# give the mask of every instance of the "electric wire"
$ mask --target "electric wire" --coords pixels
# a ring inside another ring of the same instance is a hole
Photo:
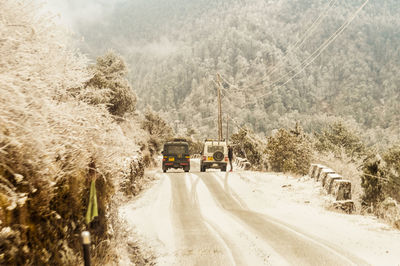
[[[318,58],[321,53],[345,30],[356,17],[361,10],[365,7],[369,0],[366,0],[346,21],[346,22],[341,25],[335,32],[308,57],[298,66],[297,65],[296,69],[300,67],[302,68],[295,73],[288,79],[284,83],[277,85],[278,82],[282,80],[286,77],[290,75],[294,70],[293,70],[276,81],[272,85],[272,89],[276,89],[282,87],[292,80],[305,70],[310,64],[314,62],[316,58]],[[256,104],[258,100],[270,95],[274,91],[270,91],[265,94],[258,96],[256,101],[250,102],[245,104],[240,107],[241,109],[247,106],[252,104]],[[232,85],[220,76],[222,80],[232,87],[237,87]],[[231,120],[235,122],[235,124],[241,128],[237,122],[230,117]],[[246,91],[242,89],[241,91]]]
[[[278,70],[280,66],[284,64],[286,59],[288,56],[290,54],[296,49],[300,48],[321,23],[328,13],[332,7],[336,4],[337,0],[331,0],[323,11],[306,31],[300,39],[295,42],[292,46],[290,45],[284,56],[280,62],[265,74],[265,76],[273,74],[277,70]],[[263,80],[256,83],[255,85],[256,85],[265,81],[267,79],[263,79]]]
[[[236,120],[231,117],[232,116],[227,115],[228,118],[232,121],[233,121],[237,128],[239,128],[241,130],[245,131],[247,133],[248,131],[248,129],[244,128],[241,126],[240,125]],[[247,138],[248,137],[253,141],[257,143],[263,142],[260,140],[258,140],[251,136],[250,134],[246,134]]]
[[[306,31],[293,45],[289,45],[288,48],[289,47],[281,61],[264,75],[264,76],[261,80],[256,82],[249,86],[247,87],[253,87],[257,85],[261,84],[267,80],[266,76],[273,74],[280,66],[284,64],[287,57],[290,54],[296,49],[300,48],[321,23],[328,13],[332,7],[336,4],[337,0],[330,0],[330,1],[324,9],[319,15],[312,23],[311,25]],[[237,89],[238,90],[242,91],[245,89],[240,89],[237,87],[231,84],[225,79],[221,76],[222,79],[230,86]]]
[[[221,79],[227,84],[229,85],[229,87],[235,88],[237,92],[242,92],[246,90],[247,89],[241,88],[240,88],[234,85],[229,82],[220,74]]]
[[[322,48],[322,51],[326,49],[325,44],[329,45],[332,41],[331,40],[335,40],[340,33],[344,31],[344,30],[352,21],[358,13],[358,12],[362,10],[365,5],[367,4],[368,0],[361,5],[361,7],[344,23],[322,44],[309,56],[298,66],[295,69],[281,77],[270,85],[271,86],[276,86],[278,82],[279,82],[290,75],[291,73],[304,64],[307,64],[307,61],[311,59],[313,61],[316,59],[313,59],[314,55],[318,53],[317,58],[320,54],[319,52]],[[238,87],[231,84],[224,78],[222,78],[228,85],[239,90],[244,91],[247,89],[239,89]],[[261,80],[247,87],[252,87],[252,86],[260,84],[266,80]],[[330,8],[331,7],[336,3],[336,0],[332,0],[329,4]],[[320,16],[320,18],[323,14],[327,15],[323,12]],[[329,11],[329,8],[326,10],[325,11]],[[302,42],[302,44],[305,40],[305,38]],[[280,62],[283,63],[283,61]]]
[[[277,85],[278,82],[282,80],[286,77],[290,75],[290,73],[287,74],[280,78],[278,81],[274,82],[272,89],[278,88],[282,87],[299,75],[299,74],[305,70],[305,68],[315,61],[324,50],[345,30],[356,17],[358,13],[362,10],[369,1],[370,0],[366,0],[356,11],[353,15],[348,18],[344,24],[336,30],[334,34],[333,34],[315,51],[306,59],[298,66],[295,68],[297,68],[301,67],[302,68],[298,71],[283,83],[279,85]],[[267,96],[271,93],[270,92],[268,93],[263,95],[257,96],[258,100]],[[251,102],[253,103],[248,103],[240,107],[242,108],[250,104],[253,104],[257,102]]]

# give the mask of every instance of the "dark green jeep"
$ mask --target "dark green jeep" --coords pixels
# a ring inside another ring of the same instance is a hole
[[[178,169],[181,168],[186,172],[189,172],[190,168],[190,161],[189,146],[187,142],[183,139],[174,139],[173,141],[165,142],[162,153],[163,157],[162,162],[162,169],[164,173],[170,168]]]

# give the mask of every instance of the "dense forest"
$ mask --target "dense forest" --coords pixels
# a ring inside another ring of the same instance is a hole
[[[194,127],[201,137],[216,135],[216,73],[220,73],[223,79],[223,109],[241,126],[246,125],[262,135],[269,135],[272,130],[282,127],[292,127],[298,120],[307,132],[323,128],[326,124],[339,119],[362,133],[365,141],[370,145],[379,142],[380,147],[396,141],[399,135],[400,113],[399,98],[400,82],[399,73],[400,63],[399,2],[394,0],[384,1],[370,1],[351,23],[326,50],[302,71],[302,63],[354,14],[364,1],[358,0],[345,1],[299,0],[254,0],[250,1],[228,0],[217,1],[203,0],[199,1],[181,0],[167,1],[151,0],[122,2],[113,8],[99,20],[77,24],[77,30],[85,37],[84,52],[91,54],[98,54],[111,47],[124,55],[131,69],[129,78],[140,99],[138,105],[141,109],[148,105],[160,112],[172,122],[183,122],[182,130]],[[235,123],[231,123],[230,131],[235,131]]]

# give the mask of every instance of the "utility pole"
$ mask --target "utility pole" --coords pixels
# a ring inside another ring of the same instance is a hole
[[[222,129],[222,114],[221,97],[221,78],[218,72],[217,75],[217,80],[218,84],[217,88],[218,92],[218,140],[221,141],[222,141],[223,136]]]
[[[226,117],[226,126],[227,124],[226,131],[226,142],[228,145],[229,139],[229,118],[227,114]]]

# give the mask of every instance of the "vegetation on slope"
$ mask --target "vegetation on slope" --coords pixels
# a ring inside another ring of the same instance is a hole
[[[207,134],[215,127],[216,101],[213,79],[218,71],[224,79],[224,110],[237,119],[241,124],[251,128],[257,133],[268,135],[275,129],[294,127],[294,121],[301,121],[306,132],[318,131],[325,127],[327,122],[341,118],[360,127],[367,146],[377,144],[384,149],[399,137],[399,77],[400,56],[398,48],[400,41],[397,31],[400,21],[397,15],[400,11],[396,0],[381,2],[370,2],[348,28],[317,60],[291,81],[283,85],[284,81],[299,69],[300,63],[310,55],[341,26],[344,22],[363,2],[359,0],[337,1],[327,12],[321,23],[298,49],[290,49],[311,26],[313,21],[326,10],[328,2],[320,0],[310,1],[303,0],[294,2],[289,0],[271,1],[256,0],[247,2],[231,0],[219,1],[168,1],[153,0],[128,2],[114,9],[103,19],[92,24],[81,24],[79,28],[92,49],[102,49],[97,44],[105,42],[125,55],[134,67],[130,74],[131,80],[140,97],[139,108],[149,104],[157,111],[161,110],[167,113],[171,120],[178,119],[191,126],[195,123],[201,134]],[[98,32],[98,23],[105,27]]]
[[[291,172],[297,174],[305,175],[308,171],[311,163],[312,155],[312,147],[311,142],[304,133],[302,128],[298,125],[296,125],[295,129],[289,131],[284,129],[280,129],[272,136],[268,138],[266,152],[268,155],[268,161],[272,170],[279,172]]]
[[[112,238],[114,224],[111,217],[115,209],[116,191],[127,187],[130,194],[138,191],[130,189],[142,173],[140,149],[138,143],[145,140],[145,133],[138,125],[139,118],[133,114],[136,99],[126,78],[126,68],[122,59],[111,52],[99,58],[96,65],[89,66],[86,58],[78,52],[70,49],[67,34],[54,25],[51,18],[46,16],[35,3],[28,1],[1,1],[0,6],[0,192],[0,265],[78,265],[81,260],[80,233],[87,228],[91,231],[93,244],[103,252],[95,253],[98,264],[109,254],[109,241],[103,241]],[[87,226],[84,219],[88,204],[90,182],[96,180],[99,216]]]

